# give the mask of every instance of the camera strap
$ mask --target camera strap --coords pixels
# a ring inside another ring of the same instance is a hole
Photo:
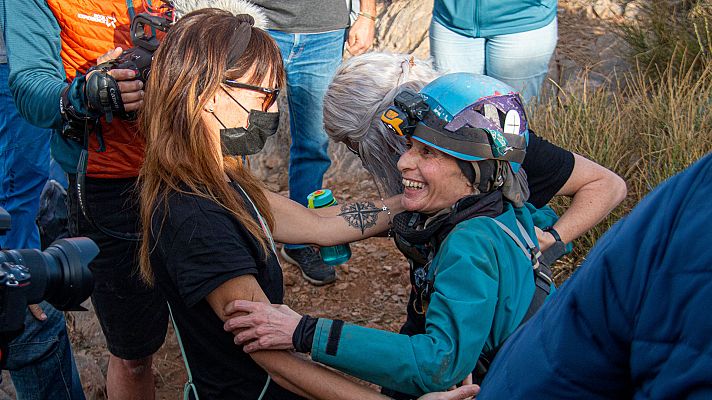
[[[87,167],[88,155],[88,151],[86,147],[82,150],[79,158],[79,162],[77,168],[77,192],[79,204],[82,213],[86,219],[93,227],[107,236],[122,240],[135,241],[141,241],[141,234],[137,232],[135,233],[128,233],[120,232],[107,228],[96,222],[90,212],[86,196],[86,187],[85,182]]]

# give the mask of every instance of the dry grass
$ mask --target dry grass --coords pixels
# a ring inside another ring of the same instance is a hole
[[[628,185],[628,197],[606,220],[576,242],[576,249],[562,272],[560,279],[566,278],[575,266],[579,264],[595,242],[607,229],[636,204],[653,188],[667,178],[679,172],[712,149],[712,115],[709,111],[712,103],[712,63],[703,63],[703,68],[672,57],[667,66],[654,75],[649,74],[650,68],[639,67],[625,77],[625,92],[614,92],[604,87],[572,93],[563,93],[545,103],[533,105],[531,116],[533,128],[558,145],[585,156],[612,170],[624,178]],[[566,205],[559,199],[558,208]],[[681,63],[688,69],[681,69]]]
[[[618,32],[631,49],[630,57],[636,62],[647,67],[645,73],[654,78],[660,77],[672,67],[672,72],[677,74],[690,72],[694,74],[701,73],[712,58],[712,28],[710,24],[712,13],[712,2],[708,0],[657,0],[643,3],[640,23],[627,23],[618,26]]]

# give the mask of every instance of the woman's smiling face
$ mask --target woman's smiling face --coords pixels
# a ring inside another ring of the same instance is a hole
[[[454,158],[440,151],[425,145],[417,140],[408,140],[409,149],[401,156],[398,162],[398,168],[401,172],[404,189],[402,204],[406,210],[432,214],[451,206],[460,199],[473,193],[472,186],[461,171]]]

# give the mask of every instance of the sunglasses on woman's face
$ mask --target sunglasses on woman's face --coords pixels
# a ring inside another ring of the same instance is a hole
[[[236,88],[244,89],[264,94],[265,98],[263,102],[263,111],[269,110],[274,103],[275,103],[280,92],[280,88],[268,88],[247,84],[233,80],[225,79],[223,84]]]

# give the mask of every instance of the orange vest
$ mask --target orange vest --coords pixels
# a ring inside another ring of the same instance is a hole
[[[58,23],[61,31],[61,56],[68,81],[72,81],[78,72],[85,74],[88,69],[95,64],[99,56],[117,47],[125,49],[131,48],[129,4],[134,15],[143,11],[141,0],[136,0],[137,6],[133,6],[131,0],[46,0]],[[136,177],[143,160],[145,145],[145,141],[138,133],[136,122],[129,122],[115,118],[111,124],[107,124],[102,117],[102,132],[106,148],[105,152],[96,152],[99,147],[96,135],[90,135],[89,148],[88,176],[100,178],[121,178]]]

